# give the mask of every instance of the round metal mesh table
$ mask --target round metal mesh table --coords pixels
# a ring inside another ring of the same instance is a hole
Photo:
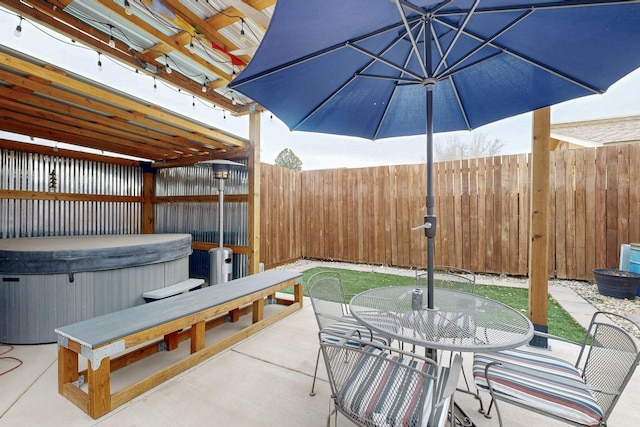
[[[533,326],[527,317],[518,311],[499,302],[473,294],[438,288],[434,290],[434,309],[427,309],[426,304],[426,289],[422,288],[424,302],[412,309],[412,295],[416,287],[410,286],[393,286],[368,290],[353,297],[350,303],[351,314],[361,322],[376,331],[404,342],[435,349],[457,351],[494,351],[517,347],[529,342],[533,335]]]

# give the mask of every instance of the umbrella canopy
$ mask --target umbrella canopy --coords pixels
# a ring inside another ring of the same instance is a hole
[[[230,86],[253,99],[271,111],[293,130],[320,132],[356,136],[372,139],[420,134],[426,130],[425,85],[434,79],[434,132],[477,128],[490,122],[578,97],[602,92],[613,83],[640,65],[640,6],[637,1],[557,1],[477,0],[400,2],[402,17],[396,3],[385,0],[330,0],[312,1],[278,0],[269,30],[250,64]]]
[[[435,227],[432,174],[432,133],[437,132],[470,129],[501,119],[578,97],[604,92],[611,84],[640,66],[640,1],[575,0],[571,1],[465,0],[430,1],[426,0],[278,0],[270,26],[256,54],[245,70],[230,86],[269,109],[293,130],[320,132],[356,136],[372,139],[421,134],[427,135],[427,215],[425,219],[429,268],[433,265],[433,238]],[[433,282],[430,273],[429,294],[431,298]]]

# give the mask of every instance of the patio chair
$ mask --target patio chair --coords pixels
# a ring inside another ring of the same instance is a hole
[[[402,426],[444,426],[452,407],[452,396],[456,388],[461,365],[461,358],[457,355],[450,367],[439,366],[431,359],[416,354],[385,346],[371,346],[369,342],[361,340],[354,336],[336,335],[330,340],[320,334],[319,339],[328,374],[331,390],[331,397],[334,408],[330,410],[327,421],[328,427],[334,414],[336,427],[338,411],[359,426],[375,427]]]
[[[345,335],[355,331],[358,337],[371,343],[389,346],[392,340],[390,338],[374,332],[360,323],[349,313],[347,296],[346,296],[340,274],[332,271],[321,271],[311,276],[307,282],[307,292],[310,299],[322,338],[326,335],[328,340],[337,335]],[[320,355],[320,348],[318,348],[312,386],[310,395],[314,396],[315,385]]]
[[[489,391],[492,398],[486,417],[490,417],[491,407],[495,405],[500,425],[503,425],[497,401],[503,401],[577,426],[605,426],[610,415],[640,361],[640,353],[633,337],[622,327],[611,322],[607,317],[628,322],[629,330],[640,331],[638,325],[620,315],[598,311],[593,317],[575,363],[545,354],[531,352],[520,349],[502,351],[491,353],[476,353],[473,366],[475,383],[479,390]],[[569,342],[561,338],[539,333],[543,337]]]
[[[456,267],[446,266],[434,266],[434,286],[459,291],[470,293],[475,293],[475,274],[468,270]],[[423,267],[416,270],[416,286],[427,288],[427,267]]]

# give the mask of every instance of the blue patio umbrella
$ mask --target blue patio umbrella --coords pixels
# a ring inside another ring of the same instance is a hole
[[[436,230],[432,170],[433,133],[475,128],[494,121],[575,98],[603,92],[613,83],[640,66],[640,1],[575,0],[571,1],[471,0],[430,1],[426,0],[278,0],[269,28],[252,61],[230,86],[270,110],[293,130],[329,133],[377,139],[426,133],[427,177],[425,232],[427,239],[428,284],[428,307],[433,308],[433,240]]]

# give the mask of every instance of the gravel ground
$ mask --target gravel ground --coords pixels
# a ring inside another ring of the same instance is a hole
[[[560,286],[569,287],[598,310],[606,311],[622,315],[640,323],[640,298],[636,297],[634,300],[620,299],[601,295],[598,291],[596,284],[591,282],[572,280],[549,280],[549,286]],[[397,268],[385,266],[336,262],[325,262],[310,260],[299,260],[294,263],[277,267],[281,269],[302,271],[319,266],[340,268],[371,272],[375,272],[400,275],[411,276],[415,274],[414,270]],[[487,275],[476,275],[476,284],[492,284],[506,286],[528,287],[528,279],[515,277]]]

